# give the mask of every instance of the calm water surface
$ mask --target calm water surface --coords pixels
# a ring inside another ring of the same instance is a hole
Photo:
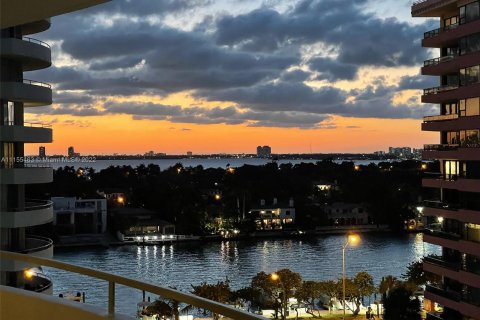
[[[165,286],[172,286],[184,291],[191,291],[191,286],[205,281],[211,283],[224,280],[227,276],[234,289],[249,285],[252,277],[260,271],[270,272],[283,268],[288,268],[301,274],[303,280],[323,280],[339,278],[341,271],[341,247],[345,237],[337,234],[308,240],[268,240],[215,242],[209,243],[197,242],[158,246],[126,246],[107,249],[57,249],[54,259],[110,272],[123,276],[140,279],[150,283]],[[360,271],[368,271],[378,284],[382,276],[389,275],[400,277],[405,271],[408,263],[418,260],[426,254],[440,254],[440,247],[422,243],[422,234],[413,234],[401,236],[394,236],[383,234],[367,234],[362,236],[362,242],[358,247],[346,249],[347,273],[349,277]],[[46,267],[46,271],[54,280],[54,293],[85,291],[88,303],[106,307],[107,301],[108,285],[90,278],[71,274]],[[133,315],[136,309],[136,303],[141,300],[141,292],[120,286],[116,293],[116,302],[117,312]]]
[[[205,168],[225,168],[228,164],[233,167],[239,167],[245,165],[264,165],[271,162],[273,160],[261,158],[223,158],[219,159],[213,158],[185,158],[183,159],[146,159],[124,160],[96,160],[92,162],[60,162],[44,163],[56,168],[67,166],[82,167],[90,167],[98,171],[106,168],[110,166],[129,166],[136,167],[142,164],[144,165],[155,164],[159,166],[162,171],[180,162],[185,167],[194,167],[201,165]],[[304,159],[300,160],[294,159],[284,159],[276,161],[278,165],[288,163],[294,164],[307,163],[315,163],[320,160],[312,160]],[[364,165],[381,162],[378,160],[352,160],[355,164]],[[351,160],[335,160],[338,163]]]

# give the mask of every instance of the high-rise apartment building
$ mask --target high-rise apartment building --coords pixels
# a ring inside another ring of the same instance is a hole
[[[440,171],[437,176],[423,179],[423,187],[433,188],[436,198],[426,201],[424,213],[434,223],[424,236],[424,241],[442,247],[442,255],[426,257],[424,261],[424,270],[439,276],[437,283],[426,287],[424,306],[428,313],[427,319],[444,319],[453,320],[480,319],[480,118],[480,5],[478,0],[423,0],[412,4],[412,17],[439,17],[439,28],[425,32],[422,42],[423,47],[437,49],[438,57],[425,61],[421,71],[423,75],[438,76],[440,86],[424,89],[421,102],[438,104],[438,115],[425,117],[421,130],[439,132],[439,143],[425,146],[423,154],[424,159],[434,159],[440,161]]]
[[[271,156],[271,147],[269,146],[258,146],[257,149],[257,157],[262,158],[267,158]]]
[[[29,235],[28,228],[52,222],[53,216],[52,201],[27,199],[25,193],[26,185],[53,182],[53,168],[29,167],[24,160],[24,144],[29,143],[52,143],[52,129],[44,126],[31,126],[24,122],[25,109],[48,105],[52,104],[52,90],[49,84],[25,78],[23,72],[44,69],[51,66],[51,51],[49,45],[30,36],[50,28],[50,17],[104,2],[104,0],[71,0],[67,1],[53,0],[39,1],[1,0],[0,5],[0,155],[2,161],[0,165],[0,250],[18,252],[32,256],[53,257],[52,239]],[[39,292],[51,292],[51,280],[39,273],[25,272],[28,268],[33,266],[21,262],[3,261],[0,265],[0,285],[4,285]]]
[[[46,148],[44,146],[40,146],[39,149],[39,157],[41,158],[45,158],[46,156]]]

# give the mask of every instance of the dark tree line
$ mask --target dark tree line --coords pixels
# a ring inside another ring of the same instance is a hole
[[[296,165],[271,163],[261,166],[246,165],[236,168],[211,168],[205,169],[201,166],[185,168],[178,164],[165,170],[156,165],[141,165],[135,168],[128,166],[112,166],[98,172],[91,169],[60,168],[54,172],[54,183],[46,185],[27,185],[27,195],[31,198],[47,198],[54,196],[98,197],[97,190],[112,188],[123,190],[127,195],[127,206],[142,207],[156,211],[161,218],[175,223],[179,233],[201,234],[213,219],[219,217],[232,221],[242,228],[246,229],[254,227],[247,221],[239,222],[240,218],[253,207],[259,204],[261,199],[271,202],[275,198],[285,202],[292,197],[295,201],[297,226],[306,228],[324,224],[321,205],[327,202],[348,202],[364,204],[376,223],[388,224],[395,228],[401,228],[405,219],[411,217],[421,195],[421,163],[417,161],[387,162],[365,166],[355,166],[353,162],[345,162],[338,164],[328,160],[315,163],[304,163]],[[338,189],[333,191],[327,196],[316,189],[315,182],[325,180],[337,184]]]

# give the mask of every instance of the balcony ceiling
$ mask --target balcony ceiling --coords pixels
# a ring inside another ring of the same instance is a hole
[[[111,0],[44,0],[40,1],[34,0],[0,0],[0,27],[1,29],[17,25],[25,24],[78,10],[110,1]]]

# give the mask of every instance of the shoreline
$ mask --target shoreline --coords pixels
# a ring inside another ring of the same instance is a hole
[[[225,238],[219,235],[195,236],[188,236],[176,235],[172,238],[168,238],[161,240],[139,241],[132,240],[130,241],[120,241],[116,240],[97,242],[86,242],[82,241],[69,243],[55,243],[54,248],[90,247],[102,247],[106,248],[113,247],[133,245],[142,246],[149,246],[190,242],[211,242],[234,241],[239,241],[263,239],[302,239],[315,238],[324,235],[344,234],[355,231],[357,233],[384,233],[393,231],[386,225],[364,225],[360,226],[337,226],[317,227],[315,230],[301,231],[290,230],[286,231],[264,231],[251,233],[234,237]]]

